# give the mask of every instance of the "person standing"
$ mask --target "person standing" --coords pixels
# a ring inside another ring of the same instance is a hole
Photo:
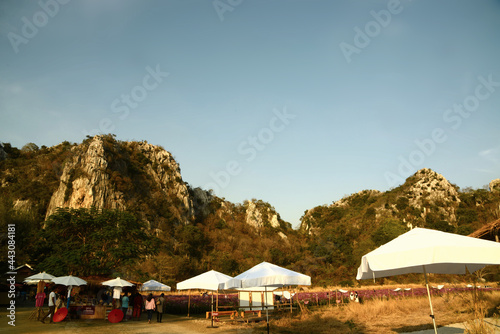
[[[164,310],[164,306],[165,302],[164,293],[161,293],[161,294],[157,301],[156,300],[157,314],[157,322],[162,322],[162,317]]]
[[[135,319],[139,321],[141,313],[143,304],[143,299],[142,295],[138,292],[137,291],[133,300],[133,318],[137,318]]]
[[[113,304],[113,309],[121,308],[120,301],[121,294],[122,290],[122,287],[117,287],[119,286],[115,287],[114,286],[113,293],[113,301],[112,306]]]
[[[36,295],[35,300],[36,298],[36,305],[35,303],[37,310],[37,320],[41,321],[41,318],[43,310],[44,301],[46,297],[45,291],[44,293],[43,290],[43,286]]]
[[[52,287],[51,291],[49,295],[48,305],[49,307],[49,313],[41,320],[39,320],[43,323],[45,323],[45,319],[50,316],[50,323],[53,323],[53,319],[55,311],[56,299],[55,287]]]
[[[122,309],[124,316],[123,318],[126,322],[127,318],[127,313],[129,305],[129,301],[128,292],[125,292],[122,298],[122,304],[121,302]]]
[[[148,315],[148,323],[151,323],[152,316],[154,311],[156,307],[155,301],[152,295],[152,293],[150,293],[147,298],[145,304],[145,310],[147,311]]]

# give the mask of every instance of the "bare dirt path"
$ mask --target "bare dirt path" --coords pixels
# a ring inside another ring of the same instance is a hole
[[[47,319],[45,324],[35,320],[28,320],[33,309],[26,307],[16,309],[16,315],[15,328],[7,323],[11,320],[7,316],[6,308],[2,307],[0,311],[0,333],[32,334],[36,333],[51,334],[65,333],[80,334],[107,334],[124,333],[128,334],[136,333],[140,334],[153,333],[192,334],[203,334],[208,333],[218,334],[227,333],[248,334],[252,333],[252,329],[243,325],[235,325],[227,323],[216,323],[217,328],[206,328],[211,325],[211,321],[201,318],[190,318],[165,314],[162,323],[157,323],[155,314],[152,324],[148,324],[147,317],[144,313],[139,321],[130,321],[113,324],[106,320],[80,320],[64,321],[59,323],[49,324]]]

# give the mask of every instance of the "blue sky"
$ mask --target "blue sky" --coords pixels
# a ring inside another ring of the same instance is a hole
[[[292,226],[297,226],[304,211],[365,189],[389,190],[421,168],[431,168],[458,186],[479,188],[500,176],[500,1],[363,1],[181,0],[177,1],[57,0],[26,1],[4,0],[0,4],[0,141],[20,147],[30,142],[50,146],[66,141],[80,143],[88,134],[113,133],[120,140],[146,140],[170,151],[181,166],[183,179],[194,187],[212,188],[216,195],[237,203],[254,198],[269,202]]]

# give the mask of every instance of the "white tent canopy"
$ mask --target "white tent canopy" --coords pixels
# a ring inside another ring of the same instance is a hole
[[[415,228],[385,244],[362,257],[361,264],[358,270],[357,279],[367,279],[412,273],[423,273],[425,278],[434,330],[437,334],[437,329],[432,306],[432,302],[427,279],[427,273],[446,274],[464,274],[468,271],[472,273],[488,265],[500,265],[500,244],[492,241],[477,239],[465,236],[422,228]]]
[[[209,271],[204,273],[181,282],[177,284],[177,290],[200,289],[209,290],[213,291],[217,291],[224,288],[225,283],[232,277],[219,272],[214,270]],[[211,302],[211,327],[213,327],[213,293],[212,291]]]
[[[267,304],[267,287],[279,287],[291,285],[311,285],[311,277],[279,266],[266,262],[262,262],[232,279],[227,281],[225,285],[226,289],[235,288],[265,287],[266,293],[265,292],[266,299],[265,303],[266,307],[267,331],[269,334],[269,318]]]
[[[488,265],[500,264],[500,243],[423,228],[415,228],[367,254],[362,257],[361,264],[358,270],[357,279],[367,279],[412,273],[424,273],[424,265],[426,273],[451,274],[465,274],[467,270],[472,273]]]
[[[144,291],[171,291],[171,287],[167,285],[162,283],[155,280],[150,280],[148,281],[143,283],[141,289],[139,290]]]
[[[225,287],[226,289],[235,288],[267,287],[276,287],[292,285],[311,285],[311,277],[267,262],[262,262],[241,274],[226,282]]]
[[[232,277],[219,272],[212,270],[209,271],[204,273],[181,282],[177,284],[177,290],[200,289],[210,290],[214,291],[224,289],[225,283]]]

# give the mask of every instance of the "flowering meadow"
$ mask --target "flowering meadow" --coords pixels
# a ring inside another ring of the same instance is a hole
[[[166,313],[175,314],[187,314],[189,305],[189,314],[202,314],[211,310],[211,304],[212,298],[210,293],[205,294],[181,295],[166,295],[165,310]],[[238,293],[228,294],[223,294],[219,293],[218,302],[219,307],[223,307],[225,309],[238,309]],[[214,309],[217,302],[217,296],[215,293],[213,299],[214,305]]]
[[[293,298],[294,304],[298,301],[303,305],[310,306],[333,305],[340,303],[347,303],[351,302],[351,294],[357,293],[360,302],[375,299],[389,299],[393,300],[404,299],[414,297],[423,297],[427,296],[427,291],[425,287],[401,288],[382,288],[378,287],[374,289],[360,289],[344,290],[340,289],[325,291],[317,291],[299,292],[295,294]],[[166,298],[165,307],[166,313],[175,314],[187,314],[189,304],[189,314],[202,314],[211,310],[211,293],[189,295],[185,294],[169,294],[164,297]],[[237,293],[219,293],[218,300],[219,310],[225,310],[238,309],[239,302]],[[431,288],[431,296],[443,296],[449,294],[457,294],[472,290],[472,288],[463,286],[452,286],[437,288]],[[490,287],[486,288],[482,287],[479,291],[500,291],[500,287]],[[214,309],[217,301],[217,295],[214,293]]]
[[[358,297],[361,302],[374,299],[403,299],[411,297],[423,297],[427,296],[427,291],[425,287],[420,287],[418,288],[391,288],[383,289],[379,288],[375,289],[361,289],[349,290],[349,291],[340,289],[327,291],[315,292],[301,292],[296,294],[294,298],[295,298],[307,305],[325,305],[339,303],[346,303],[351,301],[351,294],[358,294]],[[430,288],[431,296],[442,296],[448,294],[455,294],[473,290],[473,287],[455,286],[448,287],[443,287],[439,288],[435,287]],[[477,289],[480,291],[500,291],[500,287],[484,287]]]

